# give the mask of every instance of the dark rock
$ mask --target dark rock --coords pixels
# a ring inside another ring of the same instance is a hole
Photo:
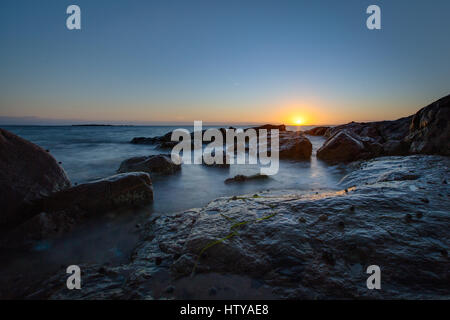
[[[274,130],[278,129],[280,133],[286,131],[286,126],[284,124],[280,125],[275,125],[267,124],[265,125],[260,126],[251,128],[257,130],[263,129],[268,130],[268,133],[270,133],[270,130]]]
[[[325,135],[327,131],[330,127],[327,127],[323,126],[321,127],[317,127],[304,131],[305,134],[315,136],[323,136]]]
[[[382,156],[417,154],[431,154],[450,155],[450,95],[449,95],[419,110],[415,115],[392,121],[385,121],[362,123],[353,122],[327,129],[324,135],[329,138],[318,151],[317,156],[323,160],[332,161],[352,161],[362,159],[367,159]],[[337,150],[342,150],[343,156]]]
[[[279,155],[280,159],[310,159],[312,152],[312,145],[308,138],[303,134],[299,132],[287,132],[280,134],[279,147]]]
[[[404,140],[410,144],[409,153],[433,154],[450,155],[450,95],[448,95],[419,110],[413,117],[410,126],[408,135]]]
[[[55,192],[68,188],[71,184],[64,171],[50,154],[40,147],[12,133],[0,128],[0,205],[1,209],[0,218],[0,230],[16,226],[30,218],[32,214],[29,208],[34,200],[41,198]]]
[[[152,183],[150,177],[147,173],[139,172],[127,173],[120,174],[103,179],[75,186],[53,194],[41,200],[42,211],[49,212],[54,212],[76,208],[95,214],[122,207],[127,207],[145,204],[153,201],[153,194]]]
[[[360,140],[356,138],[346,131],[340,131],[326,141],[322,147],[318,149],[317,153],[317,157],[323,160],[340,162],[341,161],[346,162],[364,158],[368,158],[369,156],[364,145]]]
[[[156,174],[167,175],[175,173],[181,169],[181,165],[175,164],[172,160],[170,155],[162,155],[143,156],[141,157],[134,157],[126,160],[122,162],[118,171],[119,173],[130,172],[147,172],[152,174]]]
[[[239,183],[254,180],[259,180],[268,179],[269,177],[269,176],[262,174],[257,174],[249,176],[241,175],[236,175],[235,177],[226,179],[224,182],[227,184],[232,183]]]

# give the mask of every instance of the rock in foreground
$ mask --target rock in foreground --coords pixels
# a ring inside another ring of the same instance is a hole
[[[29,208],[31,202],[42,197],[69,187],[71,184],[64,171],[50,154],[40,147],[12,133],[0,128],[0,205],[1,209],[0,218],[0,229],[9,228],[17,225],[23,222],[28,218],[30,213]]]
[[[62,235],[91,217],[95,217],[113,210],[125,207],[132,207],[146,204],[153,201],[153,191],[150,177],[146,172],[121,174],[96,181],[72,187],[38,200],[32,208],[34,215],[29,219],[2,237],[2,247],[18,247],[31,244],[35,241],[46,239]]]
[[[150,177],[147,173],[140,172],[126,173],[116,175],[103,179],[75,186],[65,190],[53,194],[41,200],[42,211],[51,212],[76,208],[93,213],[97,213],[117,208],[145,204],[153,201],[153,194],[152,183]]]
[[[248,278],[259,286],[258,292],[270,292],[273,298],[308,299],[365,298],[426,299],[450,299],[449,281],[450,277],[449,259],[450,223],[448,216],[450,189],[442,177],[448,177],[449,159],[437,156],[382,157],[364,163],[341,181],[342,189],[316,192],[271,192],[239,197],[217,199],[202,209],[193,209],[171,216],[156,218],[143,229],[142,241],[135,250],[129,263],[103,271],[97,266],[83,266],[83,290],[67,290],[64,285],[66,280],[65,271],[28,289],[26,295],[35,298],[81,298],[86,299],[123,298],[141,299],[162,297],[177,298],[197,298],[197,292],[210,289],[203,282],[206,276],[217,278],[221,276]],[[371,265],[378,265],[381,269],[381,290],[368,290],[366,268]],[[174,293],[161,295],[156,288],[159,284],[157,275],[163,273],[176,288],[186,285]],[[238,299],[249,298],[237,288],[234,297]]]

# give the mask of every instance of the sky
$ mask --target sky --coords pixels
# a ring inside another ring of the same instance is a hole
[[[313,125],[397,119],[414,113],[422,107],[449,93],[450,85],[450,1],[368,0],[317,1],[215,0],[200,1],[104,0],[1,0],[0,5],[0,121],[11,123],[63,123],[78,122],[101,123],[191,123],[195,120],[213,123],[276,123]],[[66,7],[76,3],[81,9],[81,30],[67,30],[66,25]],[[370,30],[366,27],[367,7],[373,3],[381,8],[381,30]]]

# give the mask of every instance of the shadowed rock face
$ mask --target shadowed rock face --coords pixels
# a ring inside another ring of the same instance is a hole
[[[410,153],[435,154],[450,155],[450,95],[441,99],[422,109],[415,114],[412,119],[409,130],[409,134],[405,139],[410,145]]]
[[[18,247],[31,244],[35,241],[62,235],[64,233],[70,231],[73,227],[82,223],[87,219],[120,208],[137,206],[147,204],[153,201],[153,191],[150,176],[142,172],[120,174],[96,181],[72,187],[52,194],[35,202],[33,209],[34,215],[29,219],[5,235],[2,239],[2,247]]]
[[[118,173],[131,172],[147,172],[153,174],[160,174],[165,175],[172,174],[182,169],[180,164],[175,164],[171,159],[170,155],[151,155],[153,156],[134,157],[126,160],[121,163]]]
[[[55,192],[70,187],[71,184],[64,171],[50,154],[40,147],[13,134],[5,130],[0,128],[0,205],[1,209],[0,218],[0,229],[17,225],[29,218],[29,210],[26,209],[32,201]]]
[[[158,274],[164,273],[175,287],[187,282],[195,289],[192,298],[203,289],[202,276],[218,274],[249,277],[260,284],[260,290],[268,291],[276,298],[310,299],[321,298],[396,298],[419,299],[428,298],[449,299],[450,295],[448,284],[450,273],[448,252],[450,240],[450,222],[448,215],[450,189],[443,177],[448,177],[450,159],[438,156],[409,156],[380,158],[361,163],[360,167],[341,180],[342,189],[314,192],[279,191],[239,197],[217,199],[202,209],[193,209],[171,216],[155,218],[143,230],[142,239],[132,255],[130,263],[105,269],[94,265],[83,265],[83,290],[67,290],[63,288],[66,280],[65,271],[28,288],[25,295],[34,298],[81,298],[86,299],[119,298],[150,299],[159,296],[156,292]],[[378,265],[381,269],[381,290],[368,290],[366,286],[368,265]],[[177,294],[181,289],[165,296],[179,298]],[[195,276],[188,279],[195,267]],[[199,260],[199,252],[204,252]],[[237,294],[236,298],[246,298]]]
[[[126,173],[120,174],[103,179],[79,185],[53,194],[43,199],[41,203],[42,207],[42,211],[49,211],[53,212],[70,208],[78,208],[82,210],[93,212],[100,212],[117,208],[148,203],[153,200],[153,193],[152,184],[149,174],[142,172],[136,172],[132,173]]]
[[[441,99],[418,111],[415,115],[392,121],[386,121],[363,123],[352,122],[347,124],[330,128],[324,134],[328,139],[317,153],[318,158],[329,161],[350,161],[388,155],[431,154],[450,155],[450,95]],[[353,155],[349,150],[354,151]]]
[[[324,160],[337,161],[350,161],[354,159],[361,159],[368,158],[372,155],[366,150],[364,143],[350,133],[344,130],[338,132],[325,142],[323,146],[317,151],[317,157]]]

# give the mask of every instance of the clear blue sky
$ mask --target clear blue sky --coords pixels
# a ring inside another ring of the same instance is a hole
[[[115,0],[41,0],[1,0],[0,5],[0,117],[40,117],[46,119],[77,119],[90,122],[212,121],[217,122],[290,122],[299,117],[309,124],[333,123],[393,119],[413,113],[426,104],[450,92],[450,1],[363,0],[322,1],[206,0],[161,1]],[[71,4],[80,5],[82,13],[82,31],[66,30],[66,7]],[[366,28],[366,8],[371,4],[380,5],[382,12],[382,30],[371,31]]]

